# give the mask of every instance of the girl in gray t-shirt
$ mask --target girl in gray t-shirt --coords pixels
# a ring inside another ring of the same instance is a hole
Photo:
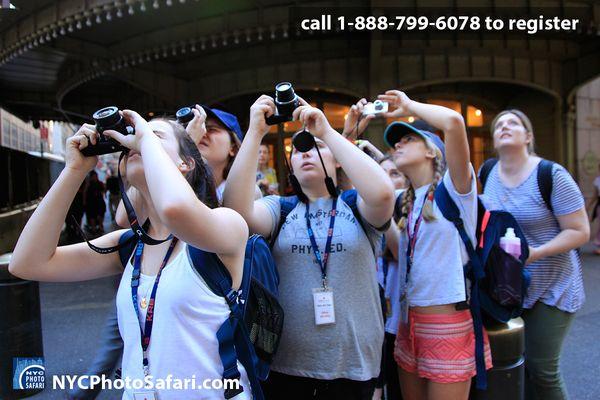
[[[284,329],[269,379],[264,386],[267,398],[311,398],[316,391],[321,398],[371,399],[379,371],[384,330],[376,276],[374,249],[392,215],[394,202],[393,186],[388,176],[377,163],[332,128],[321,110],[312,107],[302,100],[294,115],[314,137],[329,176],[336,177],[335,169],[341,166],[357,190],[357,214],[341,196],[331,197],[324,182],[325,174],[315,147],[304,154],[294,149],[290,157],[290,164],[309,202],[298,201],[279,230],[281,200],[279,196],[270,196],[254,202],[253,191],[260,142],[269,129],[264,118],[276,112],[272,97],[262,95],[251,108],[249,129],[230,172],[224,195],[224,204],[240,212],[247,221],[251,231],[267,237],[276,237],[273,252],[280,276],[280,301],[285,312]]]

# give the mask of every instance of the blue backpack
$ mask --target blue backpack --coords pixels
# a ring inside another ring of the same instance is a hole
[[[521,314],[526,291],[530,281],[529,273],[524,268],[525,262],[529,255],[528,245],[520,226],[512,215],[506,211],[496,210],[491,211],[486,209],[479,198],[478,202],[477,243],[472,242],[466,230],[458,208],[442,181],[440,180],[434,194],[435,202],[444,217],[454,224],[468,253],[469,261],[464,267],[465,285],[470,282],[470,289],[467,293],[468,302],[457,304],[458,309],[470,309],[474,325],[476,365],[477,369],[476,384],[477,389],[487,389],[487,376],[485,366],[483,333],[484,319],[490,319],[505,323]],[[515,233],[521,240],[521,255],[518,261],[499,247],[500,238],[504,235],[508,227],[514,228]],[[399,219],[401,215],[400,206],[402,202],[402,195],[396,199],[395,214]]]
[[[265,399],[259,382],[267,379],[271,363],[279,344],[283,327],[284,313],[277,299],[278,293],[279,275],[267,243],[262,236],[252,235],[247,241],[244,261],[242,282],[238,291],[233,290],[231,277],[228,271],[216,254],[207,252],[188,245],[188,251],[194,267],[213,293],[224,298],[229,306],[231,312],[229,317],[221,326],[217,332],[220,356],[224,370],[222,375],[223,379],[234,380],[240,378],[237,361],[243,365],[250,381],[253,398],[257,400]],[[133,240],[130,245],[118,250],[121,261],[125,267],[137,243]],[[239,389],[226,388],[224,396],[227,400],[242,392],[244,388],[240,385]],[[134,232],[130,230],[122,235],[119,242],[124,242],[133,236]]]
[[[473,320],[476,343],[476,364],[477,368],[476,385],[477,389],[486,389],[487,383],[484,355],[483,330],[484,315],[497,321],[505,323],[522,314],[523,303],[530,280],[530,275],[525,269],[525,262],[529,255],[528,245],[525,236],[515,218],[509,212],[498,210],[486,210],[482,202],[478,200],[477,243],[473,244],[467,233],[459,210],[442,181],[440,181],[434,194],[436,204],[445,218],[455,225],[469,255],[469,261],[465,267],[465,278],[470,282],[469,305]],[[515,233],[521,240],[521,255],[518,261],[499,247],[500,239],[509,227],[514,229]]]

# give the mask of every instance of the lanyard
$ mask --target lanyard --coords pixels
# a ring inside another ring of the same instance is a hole
[[[407,269],[405,281],[408,282],[408,280],[413,261],[414,253],[418,232],[422,221],[423,215],[423,209],[428,196],[426,193],[416,222],[414,226],[413,233],[411,234],[410,230],[412,223],[412,206],[408,213],[408,223],[406,229],[408,239],[408,243],[406,253],[407,265]]]
[[[140,325],[141,342],[143,353],[143,363],[144,375],[148,376],[149,372],[147,351],[149,346],[152,331],[156,293],[162,272],[168,261],[177,243],[178,239],[174,236],[160,267],[154,283],[149,301],[144,327],[142,331],[142,323],[139,319],[138,294],[138,290],[141,270],[141,259],[144,243],[140,241],[137,246],[134,258],[134,262],[131,283],[133,305]]]
[[[336,213],[337,201],[337,196],[333,200],[332,208],[330,214],[330,221],[324,254],[321,258],[321,253],[318,247],[311,225],[309,217],[309,202],[306,203],[306,211],[305,216],[308,234],[316,259],[321,269],[323,288],[327,290],[327,276],[326,271],[330,254],[331,243],[333,235],[335,219],[337,212]]]

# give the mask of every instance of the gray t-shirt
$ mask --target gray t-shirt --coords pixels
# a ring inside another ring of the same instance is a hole
[[[383,235],[363,219],[367,235],[353,215],[351,208],[339,198],[327,272],[328,282],[333,291],[336,324],[316,326],[315,322],[312,289],[322,287],[320,268],[313,253],[307,231],[305,215],[306,206],[301,202],[291,211],[282,227],[273,248],[273,255],[278,267],[280,278],[279,291],[281,304],[285,312],[284,327],[279,349],[272,366],[273,370],[284,374],[329,380],[341,378],[363,381],[377,377],[380,369],[381,353],[384,331],[376,274],[376,263],[372,245],[377,246]],[[310,221],[319,249],[323,253],[328,232],[332,199],[320,198],[310,204]],[[277,226],[280,216],[279,196],[268,196],[260,200],[270,210],[272,218],[272,236]]]
[[[530,246],[538,247],[554,239],[561,231],[558,221],[556,217],[572,213],[584,207],[584,198],[577,184],[566,170],[558,164],[553,165],[552,174],[553,186],[550,199],[553,212],[548,209],[539,190],[537,177],[539,164],[519,186],[512,188],[504,186],[498,174],[499,163],[490,171],[484,192],[487,201],[500,209],[510,212],[518,222]],[[585,300],[581,260],[575,249],[567,252],[544,258],[526,266],[531,275],[531,281],[524,303],[524,308],[532,308],[538,301],[566,312],[575,312],[581,308]]]

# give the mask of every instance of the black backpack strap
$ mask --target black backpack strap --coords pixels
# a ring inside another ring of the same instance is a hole
[[[119,255],[123,268],[125,268],[128,262],[134,251],[137,244],[137,235],[130,229],[122,234],[119,239],[119,246],[124,246],[118,248]]]
[[[486,389],[487,385],[487,375],[485,367],[483,328],[480,299],[479,295],[480,291],[480,281],[485,277],[485,273],[481,259],[476,252],[475,247],[467,233],[457,205],[451,197],[443,181],[440,181],[434,193],[436,204],[445,218],[454,224],[464,244],[469,256],[469,265],[473,278],[471,282],[470,308],[473,320],[475,340],[476,376],[476,388],[480,390]]]
[[[537,180],[538,178],[538,188],[547,208],[553,213],[553,209],[551,203],[551,197],[553,186],[553,170],[554,162],[550,161],[551,160],[542,159],[538,166]]]
[[[275,232],[270,239],[269,243],[269,247],[272,249],[279,234],[281,229],[284,224],[287,217],[292,210],[298,205],[299,199],[297,196],[288,196],[286,197],[283,196],[279,197],[280,211],[280,217]]]
[[[482,188],[482,192],[485,188],[485,186],[489,175],[494,166],[497,164],[498,160],[497,158],[490,158],[484,162],[479,171],[479,179],[481,183]]]

